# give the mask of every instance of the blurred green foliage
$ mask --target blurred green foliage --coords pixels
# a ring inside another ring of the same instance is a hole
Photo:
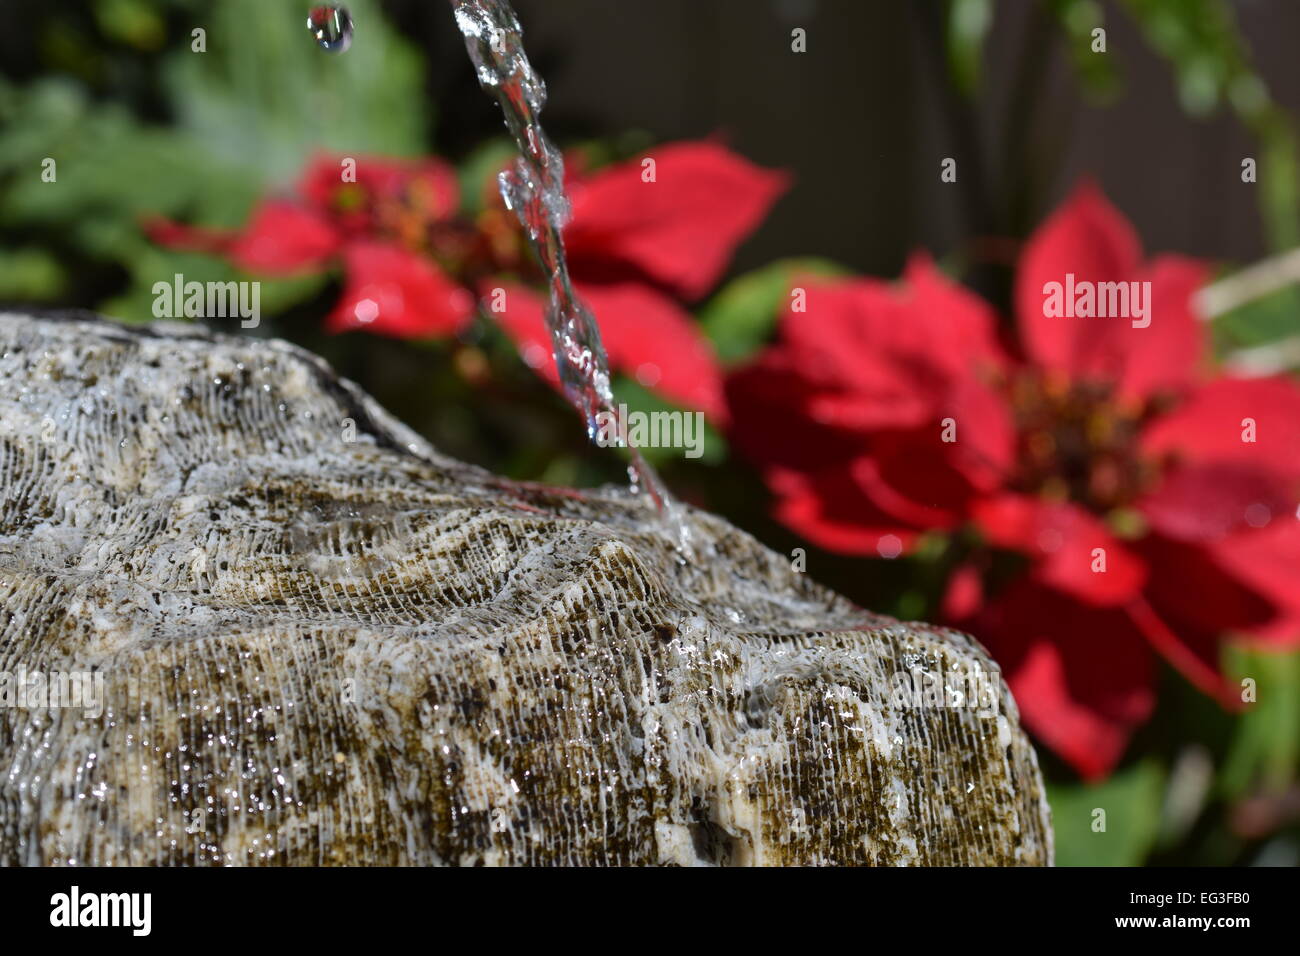
[[[147,241],[139,226],[143,216],[164,215],[215,225],[239,225],[259,194],[289,186],[314,150],[411,156],[423,153],[432,112],[423,98],[421,57],[388,27],[375,0],[357,0],[350,8],[367,29],[345,57],[325,57],[310,42],[296,17],[265,17],[261,0],[225,0],[221,3],[96,0],[92,24],[80,27],[53,19],[44,33],[51,57],[73,75],[54,75],[21,87],[0,78],[0,230],[6,245],[0,249],[0,299],[59,301],[71,291],[74,272],[80,286],[120,289],[125,272],[126,289],[90,304],[128,320],[150,319],[151,283],[180,271],[196,281],[233,278],[231,271],[209,257],[189,256],[162,249]],[[164,95],[165,120],[152,123],[119,102],[99,100],[92,94],[97,76],[112,71],[113,52],[129,61],[137,50],[167,47],[157,62],[157,87]],[[276,313],[319,290],[321,279],[263,284],[263,309]],[[42,160],[55,159],[58,187],[41,181]],[[204,29],[202,53],[195,50],[194,29]],[[87,284],[83,266],[103,277]]]
[[[1141,27],[1152,47],[1170,62],[1174,69],[1183,106],[1192,116],[1205,116],[1222,105],[1228,106],[1258,139],[1264,151],[1260,161],[1261,208],[1271,244],[1277,249],[1289,248],[1300,242],[1300,167],[1297,163],[1296,132],[1293,119],[1273,102],[1265,82],[1251,64],[1229,3],[1224,0],[1183,0],[1177,4],[1155,0],[1124,0],[1125,8]]]
[[[701,325],[723,363],[732,364],[750,358],[771,339],[777,317],[791,306],[790,293],[802,276],[828,277],[849,274],[849,270],[829,261],[813,258],[779,260],[735,279],[720,290],[698,314]]]
[[[1145,761],[1121,770],[1102,783],[1094,785],[1049,785],[1049,801],[1051,805],[1058,864],[1082,866],[1133,866],[1142,864],[1159,833],[1163,773],[1154,761]]]

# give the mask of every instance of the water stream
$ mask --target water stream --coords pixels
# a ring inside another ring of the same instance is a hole
[[[545,85],[530,64],[522,44],[522,33],[517,17],[506,0],[450,0],[481,86],[496,97],[519,153],[512,167],[499,175],[500,190],[507,207],[518,217],[547,278],[550,296],[545,318],[551,335],[555,360],[564,392],[585,422],[589,440],[596,441],[599,413],[619,416],[611,388],[609,370],[596,319],[574,291],[568,271],[562,235],[571,208],[564,188],[563,158],[541,127],[539,115],[546,101]],[[680,550],[689,555],[689,531],[679,507],[660,478],[635,447],[630,447],[632,485],[650,495]]]

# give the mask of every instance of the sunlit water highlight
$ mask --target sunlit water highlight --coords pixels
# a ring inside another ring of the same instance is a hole
[[[522,32],[516,15],[506,0],[450,0],[481,86],[496,97],[520,154],[510,168],[500,174],[499,186],[506,205],[518,217],[547,278],[550,296],[546,316],[563,391],[584,420],[589,439],[595,441],[601,412],[616,420],[619,413],[612,394],[608,364],[596,319],[574,291],[567,267],[562,231],[571,211],[564,187],[563,158],[544,132],[539,117],[546,100],[545,84],[531,66],[522,44]],[[633,485],[650,495],[682,552],[689,553],[689,529],[680,512],[680,508],[649,463],[632,446],[629,472]]]

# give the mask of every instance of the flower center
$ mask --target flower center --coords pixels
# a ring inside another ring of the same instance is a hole
[[[383,192],[366,188],[360,184],[349,184],[336,189],[331,196],[332,211],[345,228],[394,241],[411,252],[433,258],[451,275],[469,285],[495,270],[499,258],[486,235],[476,225],[448,209],[440,208],[428,185],[418,179],[413,179],[392,190]]]
[[[1017,472],[1012,483],[1017,490],[1057,501],[1072,501],[1104,517],[1126,509],[1151,486],[1158,474],[1155,463],[1139,456],[1137,438],[1150,410],[1125,406],[1113,400],[1110,386],[1091,384],[1071,385],[1036,374],[1023,377],[1012,383],[1012,400],[1019,439]]]

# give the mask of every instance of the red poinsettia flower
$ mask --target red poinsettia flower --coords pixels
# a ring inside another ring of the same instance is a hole
[[[1154,705],[1155,655],[1160,655],[1200,688],[1230,705],[1237,697],[1219,670],[1220,642],[1231,631],[1280,643],[1300,636],[1300,386],[1287,378],[1212,378],[1206,369],[1206,329],[1194,313],[1191,296],[1206,278],[1203,265],[1174,255],[1145,260],[1133,229],[1094,187],[1084,185],[1030,238],[1019,265],[1015,294],[1019,336],[1018,356],[1003,349],[991,309],[917,256],[898,285],[874,280],[806,280],[806,310],[782,316],[779,342],[728,381],[735,444],[764,468],[781,520],[829,550],[892,557],[905,551],[926,531],[973,529],[980,540],[950,579],[944,612],[983,640],[1000,663],[1030,729],[1089,779],[1107,774]]]
[[[760,169],[713,142],[689,142],[660,146],[643,157],[608,167],[588,177],[569,175],[572,215],[564,234],[575,289],[597,317],[612,369],[626,372],[669,399],[720,419],[724,413],[721,375],[711,348],[680,302],[699,299],[720,277],[740,241],[755,227],[787,184],[785,174]],[[553,383],[559,382],[544,321],[545,294],[520,283],[489,279],[480,284],[486,298],[497,288],[504,290],[501,307],[493,313],[516,342],[525,360]]]
[[[215,252],[251,274],[286,275],[342,266],[345,277],[343,294],[326,323],[331,332],[360,328],[398,337],[433,337],[457,332],[474,312],[473,287],[483,293],[486,309],[516,341],[525,360],[555,385],[558,381],[544,319],[544,294],[534,287],[537,272],[516,225],[493,192],[493,204],[472,223],[457,215],[458,195],[453,170],[435,159],[408,161],[361,157],[349,168],[341,157],[321,156],[308,167],[293,197],[264,199],[241,230],[201,229],[158,219],[147,225],[152,238],[168,247]],[[666,144],[644,157],[587,175],[569,173],[572,216],[565,233],[570,268],[578,291],[598,318],[611,365],[667,398],[721,420],[725,413],[720,372],[712,349],[681,303],[698,299],[719,279],[738,243],[756,226],[785,186],[786,176],[757,168],[714,142]]]
[[[264,199],[255,208],[242,230],[199,229],[161,220],[147,224],[152,238],[166,246],[219,253],[238,267],[255,275],[289,275],[319,270],[336,263],[342,265],[346,280],[341,298],[327,320],[327,329],[336,332],[359,328],[401,337],[425,337],[455,333],[472,316],[474,295],[438,265],[464,245],[464,232],[451,220],[459,200],[454,170],[434,158],[410,161],[371,157],[345,158],[320,155],[309,165],[293,199]]]

